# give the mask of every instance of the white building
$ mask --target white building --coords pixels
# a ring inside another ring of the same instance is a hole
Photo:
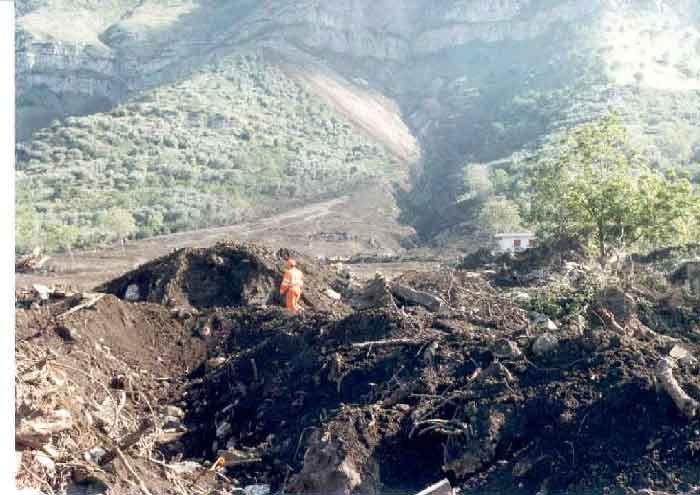
[[[495,235],[499,247],[495,251],[498,253],[510,252],[512,253],[526,250],[535,246],[536,239],[534,233],[525,232],[521,233],[504,233]]]

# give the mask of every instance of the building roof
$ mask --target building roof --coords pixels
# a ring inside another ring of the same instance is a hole
[[[535,234],[530,232],[521,232],[519,233],[504,233],[496,234],[495,236],[496,238],[513,237],[535,237]]]

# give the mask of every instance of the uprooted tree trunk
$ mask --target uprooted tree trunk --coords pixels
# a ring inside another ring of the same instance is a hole
[[[671,358],[664,357],[657,363],[655,371],[656,377],[660,386],[671,398],[682,414],[684,414],[688,419],[692,419],[700,414],[700,403],[691,397],[682,389],[673,375],[673,371],[675,364]]]
[[[646,326],[633,314],[624,327],[617,321],[613,313],[609,309],[602,308],[596,313],[607,327],[612,330],[621,335],[634,337],[641,340],[650,341],[655,341],[669,348],[674,344],[679,342],[679,339],[657,333]]]

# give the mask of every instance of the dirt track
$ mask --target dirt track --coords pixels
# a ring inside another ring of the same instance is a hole
[[[398,223],[398,213],[391,190],[386,186],[376,185],[343,197],[301,207],[258,220],[235,225],[174,234],[129,242],[125,248],[115,245],[104,249],[76,252],[72,257],[67,254],[53,256],[47,265],[49,273],[16,274],[16,287],[27,287],[37,283],[49,285],[64,285],[80,290],[87,290],[114,278],[146,262],[180,248],[191,247],[207,247],[226,239],[241,241],[261,241],[273,247],[294,249],[310,256],[351,256],[359,253],[378,254],[395,254],[404,251],[399,242],[414,233],[412,228]]]

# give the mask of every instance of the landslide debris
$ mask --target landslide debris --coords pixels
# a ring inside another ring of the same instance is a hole
[[[599,273],[581,264],[552,271],[536,284],[512,282],[504,288],[493,271],[444,269],[428,273],[408,272],[390,280],[380,275],[364,283],[353,279],[344,268],[256,245],[224,243],[208,249],[185,249],[147,264],[102,288],[123,298],[136,285],[141,302],[120,301],[111,296],[70,315],[68,324],[88,320],[76,328],[75,346],[85,354],[83,369],[92,370],[90,346],[98,335],[125,346],[111,352],[127,365],[118,374],[127,375],[143,367],[147,372],[138,378],[150,384],[162,431],[171,434],[170,442],[123,448],[129,458],[157,459],[139,464],[140,476],[148,486],[162,486],[164,473],[187,472],[176,483],[207,483],[233,493],[233,486],[254,486],[286,493],[379,494],[392,489],[413,493],[446,477],[464,493],[625,493],[629,488],[688,493],[699,482],[700,426],[696,405],[700,399],[700,299],[679,289],[645,287],[646,276],[627,284],[609,279],[601,286]],[[285,257],[295,256],[307,275],[306,311],[295,317],[279,307],[276,294]],[[44,328],[38,334],[48,336],[56,317],[77,302],[64,301],[26,312],[35,323],[22,322],[22,328]],[[138,432],[137,418],[152,415],[140,398],[127,397],[125,408],[134,418],[120,433]],[[94,377],[109,387],[118,369]],[[80,445],[86,451],[111,444],[103,440]],[[219,474],[203,469],[218,460]],[[164,408],[169,405],[182,409],[182,416]],[[56,406],[44,414],[53,422]],[[161,385],[155,374],[171,378]],[[330,287],[341,299],[327,295]],[[97,357],[98,365],[113,361]]]
[[[211,248],[188,248],[175,251],[169,255],[150,262],[102,286],[97,290],[114,294],[119,297],[135,301],[147,301],[174,307],[204,310],[220,307],[237,307],[253,305],[277,305],[282,303],[278,289],[282,279],[285,261],[291,257],[297,260],[299,266],[306,275],[302,304],[309,308],[323,311],[339,305],[327,292],[327,288],[342,288],[343,284],[339,276],[315,260],[296,252],[285,249],[274,251],[264,246],[248,243],[222,242]]]
[[[697,418],[686,418],[660,383],[657,363],[666,361],[676,342],[682,342],[689,355],[698,355],[698,306],[693,310],[696,323],[649,327],[651,313],[631,308],[618,319],[611,310],[607,323],[597,316],[608,306],[617,311],[611,292],[601,292],[582,313],[552,320],[522,308],[516,299],[494,287],[484,274],[447,270],[436,273],[409,273],[383,285],[380,276],[367,285],[381,304],[346,315],[313,313],[297,319],[275,309],[235,309],[220,314],[216,331],[225,337],[216,352],[226,359],[219,368],[203,370],[202,381],[188,391],[190,421],[194,426],[186,440],[190,454],[214,458],[229,450],[255,453],[257,463],[231,466],[228,471],[250,482],[263,480],[288,493],[381,493],[382,487],[416,490],[446,476],[466,490],[495,489],[535,493],[543,489],[579,493],[606,488],[663,486],[678,489],[700,481],[695,467],[700,439]],[[448,304],[436,311],[400,300],[390,289],[397,284],[435,295]],[[697,401],[700,395],[697,361],[688,360],[673,371],[678,386]],[[637,297],[637,304],[661,302]]]
[[[173,445],[182,434],[183,427],[172,417],[182,415],[180,401],[183,378],[204,358],[206,345],[198,339],[192,339],[189,331],[162,306],[148,303],[132,304],[107,294],[87,307],[79,294],[55,301],[46,301],[37,309],[17,308],[15,355],[16,362],[15,403],[17,478],[18,487],[36,488],[48,494],[65,489],[70,493],[133,493],[132,485],[140,479],[155,493],[181,493],[173,488],[174,484],[194,485],[179,477],[173,470],[177,463],[164,464],[161,450]],[[201,486],[217,486],[216,480],[204,477],[197,483]]]

